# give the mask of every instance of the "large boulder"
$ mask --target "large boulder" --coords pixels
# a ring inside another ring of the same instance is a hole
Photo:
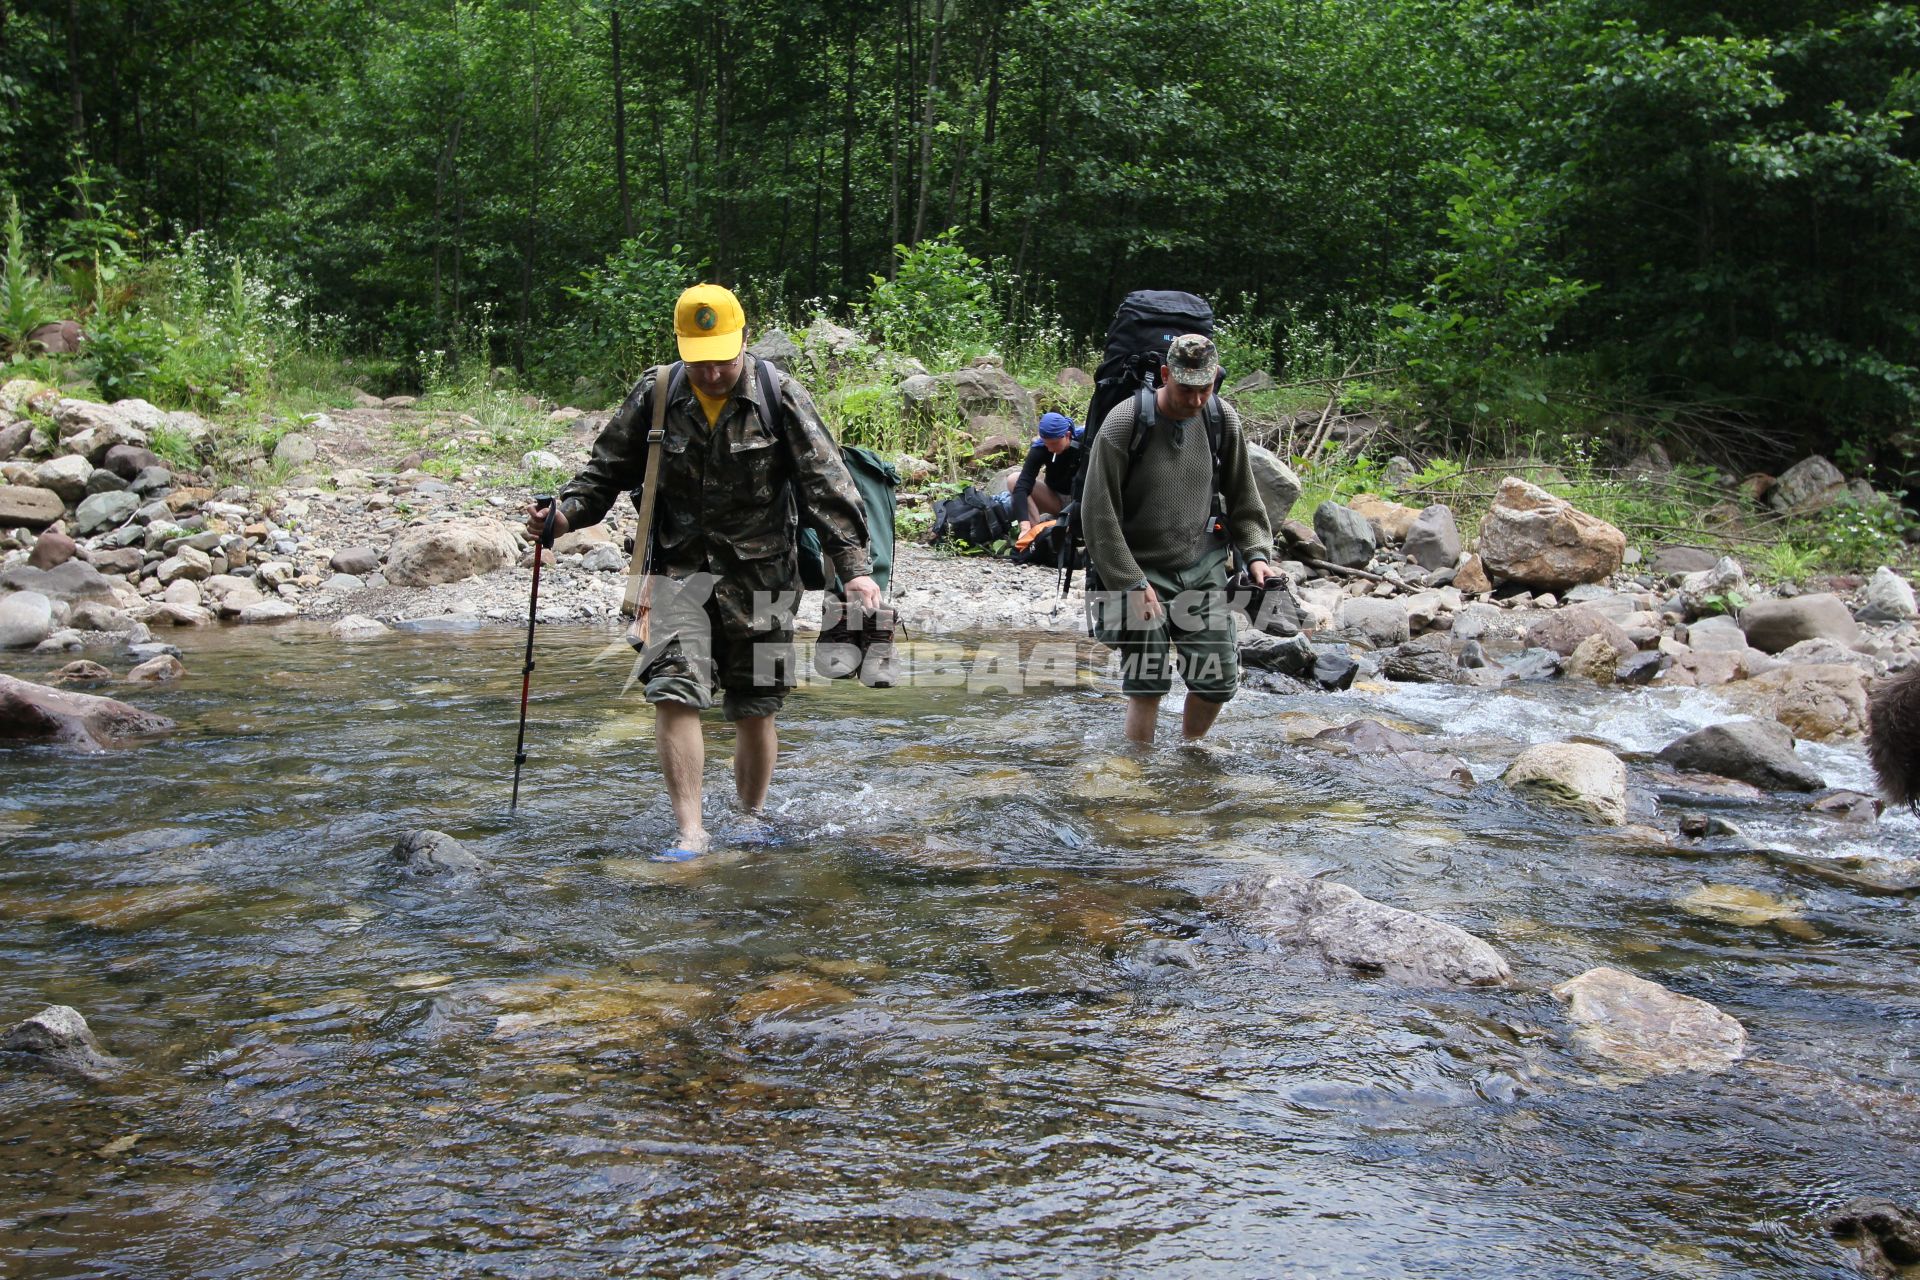
[[[420,526],[403,531],[392,543],[387,556],[386,578],[396,586],[421,587],[453,582],[506,567],[515,562],[520,550],[512,528],[496,521],[449,521]]]
[[[163,465],[161,459],[150,448],[125,444],[115,444],[103,454],[100,464],[101,468],[131,483],[146,469]]]
[[[1831,461],[1815,454],[1795,464],[1780,476],[1767,496],[1767,502],[1774,510],[1789,514],[1811,514],[1831,506],[1847,494],[1845,477]]]
[[[22,591],[0,597],[0,649],[32,648],[47,638],[53,629],[54,622],[51,600],[38,592]]]
[[[833,323],[824,317],[816,317],[803,336],[801,345],[816,371],[825,374],[868,362],[873,352],[873,347],[861,334]]]
[[[53,409],[52,415],[58,439],[63,442],[80,435],[101,430],[131,427],[131,423],[115,408],[108,405],[71,398],[61,398]]]
[[[1455,566],[1463,548],[1453,513],[1446,504],[1433,504],[1421,509],[1407,530],[1402,549],[1410,560],[1430,572]]]
[[[1382,673],[1389,680],[1400,682],[1425,683],[1451,683],[1459,674],[1459,664],[1452,650],[1451,639],[1446,633],[1436,632],[1427,634],[1400,646],[1388,654],[1382,664]]]
[[[79,552],[78,543],[57,528],[49,528],[41,532],[34,541],[28,560],[29,567],[42,570],[48,570],[75,558]]]
[[[95,753],[124,740],[168,732],[175,728],[173,721],[112,699],[76,693],[0,675],[0,739],[46,740]]]
[[[1330,963],[1424,985],[1505,986],[1512,980],[1508,964],[1490,944],[1455,926],[1369,899],[1350,886],[1283,873],[1258,875],[1233,886],[1217,897],[1215,905],[1261,935],[1278,942],[1314,947]]]
[[[1860,621],[1897,623],[1912,620],[1916,615],[1916,600],[1913,588],[1903,577],[1886,566],[1880,566],[1862,588],[1861,603],[1857,616]]]
[[[1867,710],[1863,673],[1858,667],[1827,663],[1796,663],[1725,686],[1723,693],[1737,707],[1754,716],[1772,717],[1802,739],[1818,741],[1856,736],[1865,731]]]
[[[1353,568],[1364,568],[1371,560],[1377,548],[1377,541],[1373,527],[1363,514],[1328,499],[1321,503],[1314,513],[1314,531],[1320,542],[1326,547],[1328,560],[1332,563]]]
[[[1511,787],[1556,805],[1576,809],[1608,825],[1623,825],[1626,820],[1626,772],[1624,764],[1610,752],[1598,746],[1574,743],[1543,743],[1524,748],[1502,777]]]
[[[1596,609],[1585,606],[1572,606],[1553,611],[1530,627],[1525,638],[1528,646],[1550,649],[1564,657],[1572,654],[1583,641],[1592,636],[1601,636],[1622,653],[1635,651],[1636,646],[1623,628]]]
[[[1406,604],[1398,599],[1367,597],[1347,597],[1340,604],[1335,615],[1336,625],[1343,631],[1378,650],[1406,643],[1410,636],[1410,622]]]
[[[0,593],[23,591],[37,592],[53,600],[73,606],[89,602],[118,605],[118,598],[110,581],[91,564],[73,558],[46,571],[23,565],[0,572]]]
[[[1281,522],[1287,519],[1301,492],[1301,483],[1295,472],[1273,452],[1259,445],[1247,444],[1247,452],[1256,483],[1271,526],[1277,535]]]
[[[78,1076],[91,1080],[101,1080],[112,1074],[121,1064],[103,1051],[82,1015],[70,1006],[52,1005],[7,1029],[0,1037],[0,1060],[18,1068]]]
[[[1636,1070],[1659,1074],[1684,1071],[1718,1072],[1744,1056],[1747,1035],[1739,1022],[1705,1001],[1676,993],[1656,983],[1610,968],[1600,966],[1554,987],[1552,994],[1569,1005],[1569,1015],[1576,1025],[1575,1044],[1584,1052]]]
[[[1702,728],[1672,741],[1657,754],[1660,759],[1676,768],[1737,779],[1770,790],[1814,791],[1825,785],[1821,776],[1795,754],[1793,735],[1782,725],[1773,721],[1739,720]]]
[[[748,347],[748,352],[756,358],[772,364],[790,374],[797,374],[802,351],[784,331],[778,328],[773,328],[766,331]]]
[[[273,453],[273,462],[294,471],[317,462],[319,452],[317,443],[309,436],[299,433],[290,433],[280,438],[276,444]]]
[[[1750,646],[1767,653],[1776,653],[1796,643],[1810,639],[1829,639],[1850,647],[1859,641],[1859,629],[1852,615],[1838,596],[1830,593],[1819,593],[1795,598],[1759,601],[1742,610],[1739,620]]]
[[[1493,582],[1512,581],[1537,590],[1562,591],[1579,584],[1604,580],[1620,568],[1625,554],[1625,535],[1609,523],[1575,508],[1571,503],[1514,476],[1503,479],[1493,504],[1480,522],[1478,554]]]

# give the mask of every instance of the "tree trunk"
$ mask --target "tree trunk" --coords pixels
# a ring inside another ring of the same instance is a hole
[[[980,203],[979,226],[983,234],[991,232],[993,187],[995,160],[994,149],[1001,82],[1000,75],[1001,50],[999,37],[1004,8],[996,3],[989,40],[990,47],[988,81],[980,156]]]
[[[853,286],[852,216],[853,192],[851,179],[853,143],[857,119],[856,104],[856,77],[858,42],[858,26],[850,16],[848,24],[842,120],[839,221],[841,290],[844,297],[851,297]]]
[[[714,176],[711,220],[714,228],[714,274],[716,282],[731,283],[729,220],[731,209],[729,110],[732,84],[732,66],[727,24],[723,13],[716,12],[714,23],[714,63],[715,67],[714,106],[715,111]]]
[[[531,160],[515,350],[515,370],[524,374],[526,367],[526,349],[531,323],[531,300],[537,255],[539,203],[543,180],[544,144],[542,54],[538,29],[540,5],[537,1],[529,10],[529,42],[532,66],[531,119]]]
[[[614,141],[617,189],[623,240],[633,236],[633,225],[627,163],[626,118],[622,69],[622,38],[619,8],[617,1],[610,8],[611,36],[611,68],[614,114]]]
[[[84,148],[86,141],[84,99],[80,63],[80,48],[79,31],[80,13],[78,0],[68,0],[66,8],[66,31],[68,83],[70,100],[70,116],[69,125],[72,147]]]
[[[918,185],[912,242],[917,244],[924,235],[932,167],[933,134],[938,71],[943,35],[945,0],[936,0],[933,29],[928,59],[925,94],[922,106],[921,134],[917,175]]]

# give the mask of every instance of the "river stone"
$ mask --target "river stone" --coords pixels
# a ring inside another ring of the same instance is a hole
[[[1867,721],[1866,695],[1862,672],[1854,667],[1834,664],[1794,664],[1725,686],[1724,696],[1748,714],[1771,717],[1805,740],[1822,741],[1864,733]]]
[[[1461,540],[1452,511],[1446,504],[1433,504],[1422,509],[1407,529],[1402,550],[1412,562],[1430,571],[1438,571],[1453,567],[1458,561],[1462,548]]]
[[[54,626],[52,602],[39,592],[21,591],[0,598],[0,649],[32,648],[47,638]]]
[[[1336,625],[1344,631],[1364,640],[1374,648],[1385,648],[1406,643],[1411,635],[1407,606],[1399,599],[1368,597],[1347,597],[1342,601],[1335,615]]]
[[[1913,588],[1906,580],[1886,565],[1878,568],[1861,590],[1861,605],[1856,615],[1860,621],[1875,622],[1902,622],[1916,617],[1916,600]]]
[[[1813,455],[1795,464],[1780,476],[1767,496],[1768,505],[1780,512],[1801,515],[1815,513],[1832,505],[1847,493],[1845,477],[1828,459],[1818,455]]]
[[[205,552],[183,543],[173,555],[161,562],[155,569],[154,576],[163,585],[169,585],[178,580],[199,581],[212,576],[211,557]]]
[[[1406,982],[1429,985],[1504,986],[1512,981],[1509,967],[1493,946],[1455,926],[1369,899],[1350,886],[1278,872],[1244,879],[1217,896],[1213,905],[1265,937],[1279,942],[1314,946],[1328,962]]]
[[[173,721],[112,699],[71,692],[0,675],[0,739],[45,739],[94,753],[125,739],[168,732],[176,728]]]
[[[380,563],[379,551],[371,545],[359,545],[336,552],[330,559],[329,566],[336,573],[364,577],[379,570]]]
[[[1819,774],[1795,754],[1793,735],[1780,723],[1757,720],[1735,720],[1687,733],[1660,750],[1658,758],[1678,769],[1742,780],[1770,790],[1814,791],[1825,785]]]
[[[1247,444],[1246,449],[1257,487],[1268,516],[1270,528],[1277,533],[1282,521],[1286,521],[1303,488],[1297,474],[1272,451],[1256,444]]]
[[[1365,517],[1374,529],[1376,543],[1380,545],[1397,544],[1403,541],[1419,514],[1418,509],[1371,494],[1357,494],[1348,501],[1348,507]]]
[[[240,608],[236,620],[243,624],[256,624],[276,622],[296,617],[299,611],[296,605],[284,600],[263,598],[255,602],[249,603]]]
[[[65,1005],[52,1005],[9,1028],[0,1038],[0,1059],[17,1068],[78,1076],[91,1080],[106,1079],[121,1065],[118,1060],[106,1055],[83,1017],[77,1010]]]
[[[145,470],[163,468],[162,460],[148,447],[126,444],[115,444],[102,457],[100,468],[132,484]]]
[[[1547,648],[1564,657],[1573,653],[1580,644],[1590,636],[1601,636],[1620,652],[1630,652],[1637,648],[1622,627],[1594,608],[1587,606],[1573,606],[1553,611],[1531,626],[1526,633],[1526,643],[1531,647]]]
[[[28,566],[36,569],[47,570],[74,559],[78,552],[78,543],[57,528],[50,528],[41,532],[35,540],[27,561]]]
[[[390,628],[377,620],[367,616],[354,614],[345,616],[331,625],[330,633],[334,638],[345,641],[354,641],[375,638],[389,633]]]
[[[1748,887],[1724,884],[1705,884],[1675,899],[1675,905],[1688,914],[1717,922],[1750,927],[1800,922],[1803,905],[1794,900],[1779,898]]]
[[[1622,649],[1604,635],[1594,634],[1583,639],[1568,657],[1563,671],[1569,677],[1586,679],[1598,684],[1607,685],[1615,682],[1621,660],[1635,650]]]
[[[72,398],[62,398],[55,405],[51,413],[59,440],[65,441],[77,435],[107,427],[131,425],[123,415],[109,405]]]
[[[126,480],[103,468],[96,468],[89,477],[86,488],[89,496],[112,492],[126,492],[129,487]]]
[[[1611,752],[1593,745],[1573,743],[1546,743],[1525,747],[1502,776],[1509,786],[1554,804],[1578,809],[1605,823],[1623,826],[1626,820],[1626,768]]]
[[[115,528],[126,522],[140,506],[140,499],[134,494],[122,490],[94,493],[79,504],[75,519],[75,530],[82,537]]]
[[[66,664],[54,676],[60,685],[90,686],[111,682],[114,678],[112,671],[99,663],[83,659]]]
[[[407,529],[396,538],[387,555],[386,578],[396,586],[420,587],[453,582],[513,565],[520,549],[512,530],[503,523],[455,520]]]
[[[24,527],[35,530],[40,530],[59,520],[64,513],[65,505],[57,493],[43,487],[15,484],[0,485],[0,527]]]
[[[1829,639],[1851,647],[1859,641],[1859,629],[1843,601],[1832,593],[1820,593],[1788,599],[1759,601],[1742,610],[1739,621],[1751,646],[1767,653],[1776,653],[1806,639]]]
[[[1688,625],[1685,640],[1688,647],[1696,652],[1744,654],[1750,650],[1745,632],[1735,619],[1722,615],[1701,618]]]
[[[1381,668],[1386,679],[1402,682],[1425,683],[1450,683],[1458,673],[1458,664],[1451,650],[1451,638],[1444,633],[1432,633],[1402,644],[1387,655]]]
[[[449,872],[468,873],[483,870],[484,862],[457,841],[444,833],[432,830],[420,830],[401,835],[390,852],[390,860],[400,864],[412,875],[431,876]]]
[[[171,655],[160,655],[139,664],[129,671],[126,680],[131,683],[163,683],[178,680],[186,675],[186,669],[180,659]]]
[[[1009,418],[1023,439],[1036,431],[1038,415],[1033,397],[1021,384],[990,358],[975,359],[967,368],[932,376],[931,380],[937,390],[943,388],[951,394],[966,417],[995,416]],[[807,337],[809,354],[815,352],[812,330]]]
[[[1910,1269],[1920,1262],[1920,1216],[1887,1200],[1862,1196],[1826,1216],[1825,1226],[1835,1239],[1856,1243],[1861,1269],[1867,1276],[1891,1278],[1911,1274]]]
[[[1495,582],[1515,582],[1537,590],[1560,591],[1585,582],[1600,582],[1620,569],[1625,550],[1625,535],[1614,526],[1519,478],[1508,475],[1501,483],[1494,502],[1480,523],[1478,552],[1488,574]]]
[[[299,433],[290,433],[280,438],[274,448],[273,461],[294,471],[310,465],[318,459],[318,445],[309,437]]]
[[[1371,523],[1360,513],[1329,499],[1321,503],[1314,513],[1314,528],[1317,538],[1326,549],[1326,560],[1347,567],[1363,568],[1370,562],[1378,546]]]
[[[1452,585],[1465,595],[1481,595],[1493,591],[1493,584],[1478,553],[1469,556],[1460,566],[1453,577]]]
[[[32,439],[33,428],[30,421],[16,421],[0,427],[0,462],[8,461],[14,458],[25,449]]]
[[[1676,993],[1658,984],[1605,966],[1590,970],[1553,988],[1553,995],[1569,1004],[1569,1014],[1576,1025],[1575,1044],[1583,1051],[1638,1070],[1659,1073],[1723,1070],[1745,1055],[1746,1032],[1739,1022],[1706,1002]]]
[[[630,563],[627,555],[612,545],[602,544],[590,548],[580,559],[580,564],[583,569],[601,573],[619,573],[628,569]]]
[[[86,485],[93,469],[87,459],[77,456],[62,456],[40,464],[33,472],[33,484],[56,494],[65,505],[70,506],[80,501],[86,494]]]
[[[796,373],[802,352],[787,333],[777,327],[769,329],[759,336],[748,348],[749,354],[774,365],[788,374]]]

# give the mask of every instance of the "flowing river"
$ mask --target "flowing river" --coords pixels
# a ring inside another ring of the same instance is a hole
[[[1371,685],[1345,694],[1244,692],[1209,749],[1123,750],[1117,696],[1099,675],[1012,692],[950,640],[915,644],[911,687],[810,686],[788,700],[771,843],[739,840],[692,868],[645,862],[672,834],[645,710],[597,629],[543,628],[519,812],[507,816],[522,636],[509,630],[403,635],[347,646],[308,632],[233,631],[182,640],[189,676],[176,687],[107,690],[181,722],[174,736],[99,757],[17,746],[0,754],[0,1024],[54,1002],[78,1007],[126,1070],[104,1086],[9,1071],[0,1082],[0,1276],[1374,1276],[1837,1277],[1857,1274],[1820,1215],[1860,1193],[1911,1200],[1920,1127],[1920,935],[1910,898],[1858,889],[1818,865],[1920,857],[1920,827],[1904,812],[1858,827],[1807,814],[1803,798],[1721,809],[1748,839],[1665,851],[1517,799],[1496,780],[1518,743],[1581,737],[1634,757],[1729,713],[1710,694],[1538,683],[1501,690]],[[1253,937],[1206,905],[1211,892],[1262,867],[1325,875],[1486,937],[1513,966],[1513,989],[1433,991],[1357,976]],[[1723,1074],[1636,1078],[1578,1053],[1550,985],[1604,963],[1713,1002],[1748,1028],[1748,1059]],[[1431,778],[1303,741],[1312,728],[1368,715],[1395,723],[1471,766],[1474,783]],[[397,835],[421,827],[448,831],[490,864],[475,880],[410,879],[387,859]],[[1768,923],[1729,924],[1680,905],[1708,883],[1759,890],[1788,908]],[[709,728],[708,809],[726,844],[732,818],[728,734]],[[1854,746],[1801,748],[1832,784],[1868,787],[1864,755]],[[27,657],[11,673],[44,679],[64,658]],[[1679,813],[1644,802],[1639,819],[1673,832]]]

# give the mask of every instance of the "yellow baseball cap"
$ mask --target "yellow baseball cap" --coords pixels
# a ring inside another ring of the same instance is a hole
[[[676,304],[674,320],[678,349],[681,359],[686,362],[729,361],[739,356],[743,348],[745,321],[743,309],[733,293],[720,285],[700,284],[685,290]]]

